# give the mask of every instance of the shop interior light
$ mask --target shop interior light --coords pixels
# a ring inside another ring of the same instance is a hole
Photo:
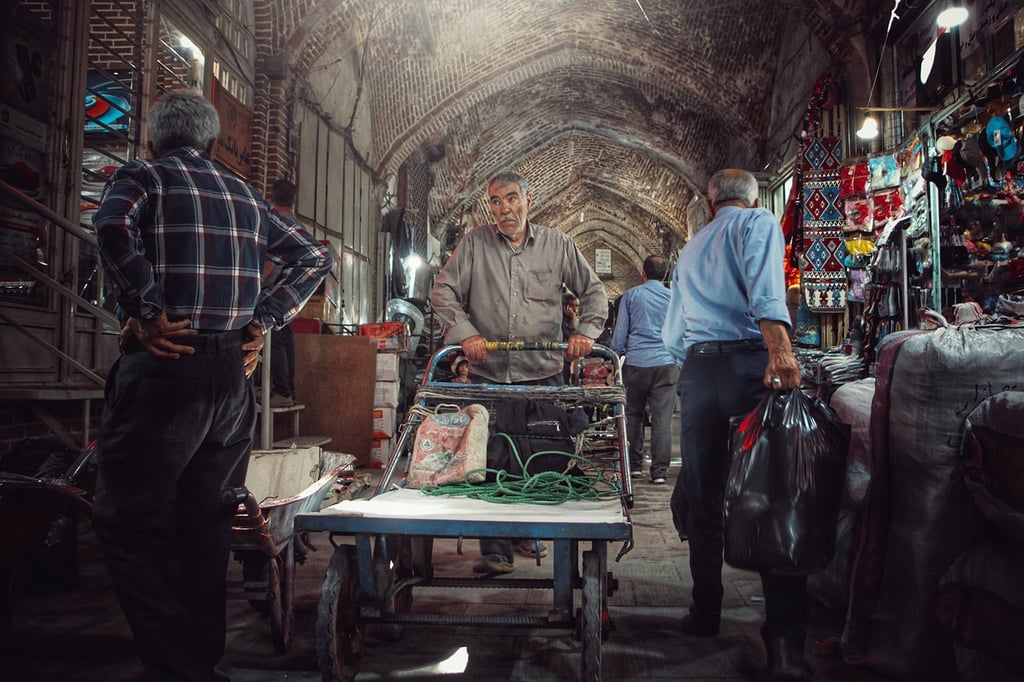
[[[420,268],[424,263],[423,259],[416,253],[412,253],[403,260],[406,266],[410,271],[414,272]]]
[[[952,6],[939,13],[936,20],[938,26],[945,29],[949,29],[960,25],[967,20],[969,13],[966,7]]]
[[[856,136],[861,139],[868,140],[876,138],[879,133],[878,122],[873,116],[866,116],[863,121],[861,128],[856,132]]]

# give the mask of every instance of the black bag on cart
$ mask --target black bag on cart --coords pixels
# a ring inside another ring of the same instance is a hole
[[[584,428],[564,409],[555,404],[537,399],[510,398],[499,401],[494,407],[495,417],[488,441],[487,454],[488,468],[503,470],[517,476],[532,475],[542,472],[552,471],[563,472],[574,466],[574,460],[563,453],[573,454],[575,450],[574,436]],[[543,452],[548,452],[537,457],[530,461],[531,456]],[[529,460],[528,471],[524,474],[523,467]]]
[[[825,403],[795,390],[787,393],[769,393],[748,416],[733,418],[730,436],[731,465],[726,485],[724,555],[725,562],[736,568],[792,574],[807,574],[822,570],[832,561],[835,549],[839,508],[845,476],[850,430]]]

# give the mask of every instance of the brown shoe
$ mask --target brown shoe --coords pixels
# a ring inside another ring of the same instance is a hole
[[[515,568],[513,563],[502,556],[497,554],[487,554],[480,557],[475,561],[472,567],[473,572],[483,574],[505,574],[513,572]]]

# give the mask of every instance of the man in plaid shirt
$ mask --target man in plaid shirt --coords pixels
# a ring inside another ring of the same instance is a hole
[[[128,318],[120,338],[123,353],[109,373],[100,435],[94,523],[120,603],[132,628],[149,680],[226,680],[215,668],[223,653],[225,638],[225,582],[232,520],[237,502],[224,491],[244,483],[257,414],[250,377],[257,364],[265,330],[286,325],[316,289],[332,265],[329,250],[298,226],[276,216],[262,196],[208,156],[219,133],[218,115],[211,103],[195,91],[181,90],[166,94],[152,109],[148,117],[149,147],[155,159],[131,161],[113,175],[94,219],[103,265],[119,289],[118,304]],[[281,266],[283,275],[269,289],[261,290],[262,266],[266,258]]]

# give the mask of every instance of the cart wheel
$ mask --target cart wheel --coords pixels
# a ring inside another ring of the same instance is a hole
[[[283,557],[277,557],[269,562],[269,583],[272,600],[266,604],[269,608],[272,640],[276,651],[280,653],[285,653],[290,649],[293,629],[293,571],[288,570]]]
[[[607,611],[604,605],[605,588],[603,584],[604,573],[601,568],[599,554],[595,551],[587,551],[582,554],[583,563],[581,621],[582,657],[582,682],[599,682],[601,675],[602,644],[605,634],[605,623],[607,619]]]
[[[364,627],[358,622],[360,593],[355,548],[349,545],[341,545],[336,548],[328,567],[322,590],[318,610],[317,633],[317,648],[319,664],[323,682],[353,682],[359,669],[363,650]]]

